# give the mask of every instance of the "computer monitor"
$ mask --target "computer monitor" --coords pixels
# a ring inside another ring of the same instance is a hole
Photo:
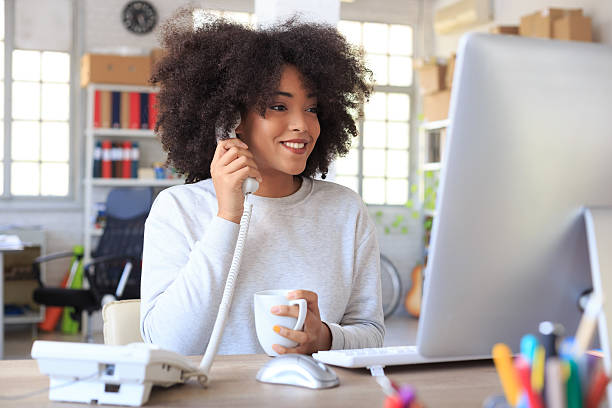
[[[583,206],[612,206],[612,47],[597,44],[469,33],[461,40],[453,83],[446,151],[442,164],[436,214],[433,223],[428,264],[425,271],[423,302],[417,335],[418,352],[425,357],[489,355],[495,342],[504,342],[517,352],[523,333],[537,333],[539,322],[546,320],[563,323],[567,334],[574,334],[580,317],[578,300],[582,292],[592,287],[583,213]]]

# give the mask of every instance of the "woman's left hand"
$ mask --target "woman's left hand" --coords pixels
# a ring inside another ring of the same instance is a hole
[[[277,344],[271,346],[279,354],[295,353],[304,354],[311,354],[321,350],[329,350],[331,347],[331,333],[329,327],[321,321],[318,305],[318,297],[315,292],[304,290],[296,290],[288,293],[286,297],[290,300],[297,299],[305,299],[307,303],[307,311],[305,320],[302,331],[298,331],[282,326],[274,326],[274,330],[280,335],[299,344],[293,348],[287,348]],[[276,315],[281,316],[298,317],[299,307],[296,305],[289,306],[285,305],[273,306],[271,312]]]

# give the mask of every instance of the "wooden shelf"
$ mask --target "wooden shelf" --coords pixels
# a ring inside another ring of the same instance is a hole
[[[120,187],[139,186],[165,187],[184,184],[184,179],[131,179],[111,178],[89,178],[84,181],[94,186]]]
[[[135,137],[140,138],[156,138],[156,135],[152,129],[131,129],[109,128],[94,128],[87,130],[97,137],[120,137],[131,138]]]

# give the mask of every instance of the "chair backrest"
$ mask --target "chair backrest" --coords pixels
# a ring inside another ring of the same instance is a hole
[[[104,343],[110,345],[123,345],[138,342],[143,342],[140,332],[140,299],[130,299],[128,300],[114,301],[106,304],[103,308],[102,313],[104,323],[103,327]]]
[[[93,258],[115,255],[121,255],[133,257],[132,271],[126,285],[122,299],[140,298],[140,280],[141,264],[144,236],[144,225],[152,204],[153,193],[151,187],[137,187],[135,188],[117,188],[110,191],[107,197],[106,206],[106,223],[103,234],[100,239],[96,248],[92,254]],[[124,269],[125,259],[115,260],[96,265],[96,272],[93,276],[97,290],[101,294],[114,293]]]

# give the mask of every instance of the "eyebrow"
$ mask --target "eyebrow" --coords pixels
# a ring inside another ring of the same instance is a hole
[[[292,94],[288,92],[278,91],[277,90],[276,95],[280,95],[288,97],[293,97],[293,94]],[[312,93],[311,93],[307,95],[307,98],[312,98],[316,97],[316,94]]]

